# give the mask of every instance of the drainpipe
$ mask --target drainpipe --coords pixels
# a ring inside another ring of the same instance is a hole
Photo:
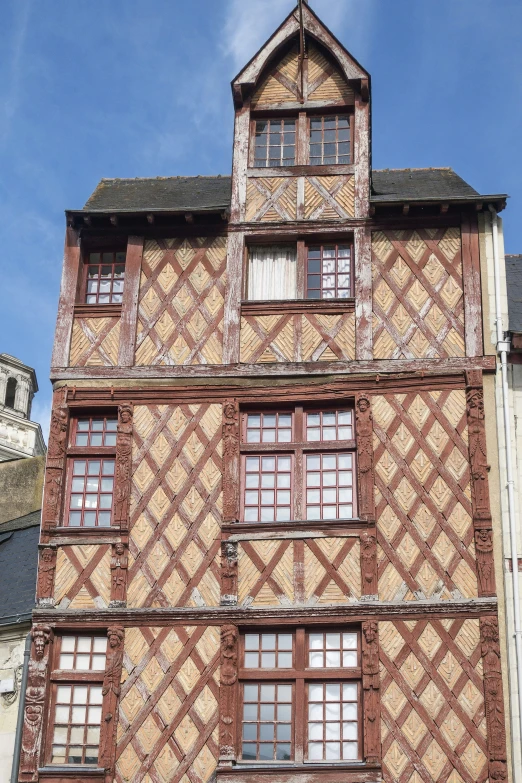
[[[31,640],[32,642],[31,632],[29,632],[26,638],[24,652],[24,658],[22,676],[20,690],[18,715],[17,720],[11,777],[11,783],[18,783],[18,775],[19,769],[22,738],[22,733],[24,721],[25,701],[26,691],[28,676],[29,661],[31,649]]]
[[[519,737],[522,742],[522,639],[517,542],[517,522],[515,510],[513,469],[511,443],[511,420],[510,416],[508,374],[507,355],[510,349],[510,341],[506,340],[503,329],[501,308],[499,254],[498,247],[498,217],[493,205],[488,205],[491,213],[492,227],[495,291],[495,317],[497,341],[496,348],[501,363],[502,399],[506,461],[509,524],[510,532],[512,574],[513,608],[514,619],[517,680],[519,715]]]

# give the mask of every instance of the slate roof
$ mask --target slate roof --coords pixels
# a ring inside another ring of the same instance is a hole
[[[30,618],[35,601],[35,592],[37,569],[38,546],[40,527],[40,518],[41,512],[37,511],[0,525],[0,626],[22,621]]]
[[[522,255],[505,255],[508,307],[509,329],[512,332],[517,332],[522,333]]]
[[[158,211],[190,211],[225,210],[230,206],[231,194],[231,178],[227,176],[198,176],[194,177],[171,177],[120,179],[102,179],[83,208],[88,211],[125,211],[130,212],[143,210]]]
[[[231,178],[227,176],[197,176],[193,177],[168,177],[125,179],[102,179],[86,203],[84,210],[90,212],[123,212],[156,211],[178,212],[227,210],[230,206],[231,190]],[[450,200],[455,199],[473,199],[480,194],[450,168],[427,168],[423,169],[388,169],[372,171],[373,187],[372,202],[377,203]]]
[[[424,169],[395,169],[373,170],[372,175],[373,194],[371,198],[372,202],[387,202],[392,200],[409,201],[435,199],[472,198],[479,195],[477,191],[468,184],[450,168],[428,168]]]

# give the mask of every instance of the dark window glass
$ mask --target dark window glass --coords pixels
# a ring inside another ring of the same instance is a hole
[[[333,116],[315,117],[310,118],[310,136],[309,159],[310,165],[324,165],[347,164],[351,163],[350,152],[350,119],[348,115],[331,115]]]
[[[254,167],[272,167],[291,166],[295,165],[296,123],[295,119],[270,119],[256,121]]]

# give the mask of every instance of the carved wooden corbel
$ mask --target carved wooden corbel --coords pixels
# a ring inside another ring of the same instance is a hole
[[[497,617],[493,615],[480,618],[481,643],[484,677],[484,690],[487,731],[487,740],[489,768],[489,777],[491,781],[500,781],[507,780],[507,763],[505,717],[504,708],[499,636],[498,621]]]
[[[380,719],[380,703],[379,692],[380,688],[379,657],[378,624],[374,621],[367,621],[362,624],[362,659],[363,695],[364,750],[367,763],[379,763],[381,754]]]
[[[375,516],[374,485],[375,486],[373,460],[373,419],[370,399],[368,395],[361,393],[356,396],[355,416],[356,422],[357,460],[359,507],[359,517],[367,521],[375,521]]]
[[[50,626],[37,624],[32,627],[32,649],[28,669],[28,677],[25,698],[22,744],[20,755],[19,778],[23,781],[37,781],[38,771],[42,747],[42,738],[44,718],[46,710],[49,658],[52,638],[52,630]]]
[[[221,627],[221,657],[220,680],[220,699],[219,712],[220,716],[219,729],[219,766],[232,767],[236,760],[236,723],[237,701],[238,659],[238,628],[233,625],[226,625]]]
[[[239,408],[236,400],[225,400],[223,408],[223,520],[226,524],[238,521],[239,515]]]
[[[377,551],[376,532],[374,527],[362,532],[360,538],[361,585],[362,591],[362,596],[367,596],[367,601],[371,595],[377,599],[378,594],[377,557]]]
[[[50,607],[54,606],[54,601],[53,597],[54,591],[54,584],[56,568],[57,547],[52,545],[39,545],[39,559],[36,597],[38,606],[43,607]]]
[[[466,375],[466,392],[470,471],[471,475],[472,509],[480,596],[491,596],[496,595],[493,553],[493,542],[492,519],[490,504],[488,475],[490,467],[487,461],[482,375],[482,371],[468,371]]]
[[[221,605],[228,606],[236,606],[238,598],[238,546],[237,542],[223,541],[221,545]]]
[[[112,553],[110,566],[111,570],[111,589],[110,608],[122,608],[126,607],[127,580],[128,563],[127,546],[123,543],[119,542],[112,545]]]
[[[114,495],[115,499],[114,506],[114,525],[119,527],[124,533],[129,527],[129,516],[132,464],[132,442],[133,420],[133,408],[132,403],[126,403],[119,406],[118,411],[116,454],[115,481]]]
[[[69,424],[69,411],[66,405],[66,387],[54,392],[47,455],[42,513],[42,528],[44,532],[59,525],[65,487],[65,465]]]
[[[107,632],[108,642],[106,668],[104,676],[102,689],[103,701],[103,716],[100,737],[99,766],[105,769],[105,777],[106,783],[112,783],[114,776],[114,768],[116,748],[116,735],[118,702],[121,690],[121,678],[123,663],[124,641],[124,628],[120,626],[110,626]]]

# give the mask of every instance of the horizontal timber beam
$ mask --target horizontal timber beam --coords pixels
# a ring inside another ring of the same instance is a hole
[[[238,625],[261,624],[297,624],[305,622],[326,623],[359,622],[369,618],[380,621],[417,619],[440,618],[476,617],[497,613],[497,598],[478,598],[473,600],[451,601],[382,602],[376,601],[356,602],[342,606],[336,605],[323,606],[309,605],[270,608],[208,607],[187,608],[101,609],[94,611],[65,610],[44,608],[34,610],[33,615],[34,622],[78,626],[120,624],[127,626],[167,626],[171,624],[202,624],[211,625],[234,624]]]

